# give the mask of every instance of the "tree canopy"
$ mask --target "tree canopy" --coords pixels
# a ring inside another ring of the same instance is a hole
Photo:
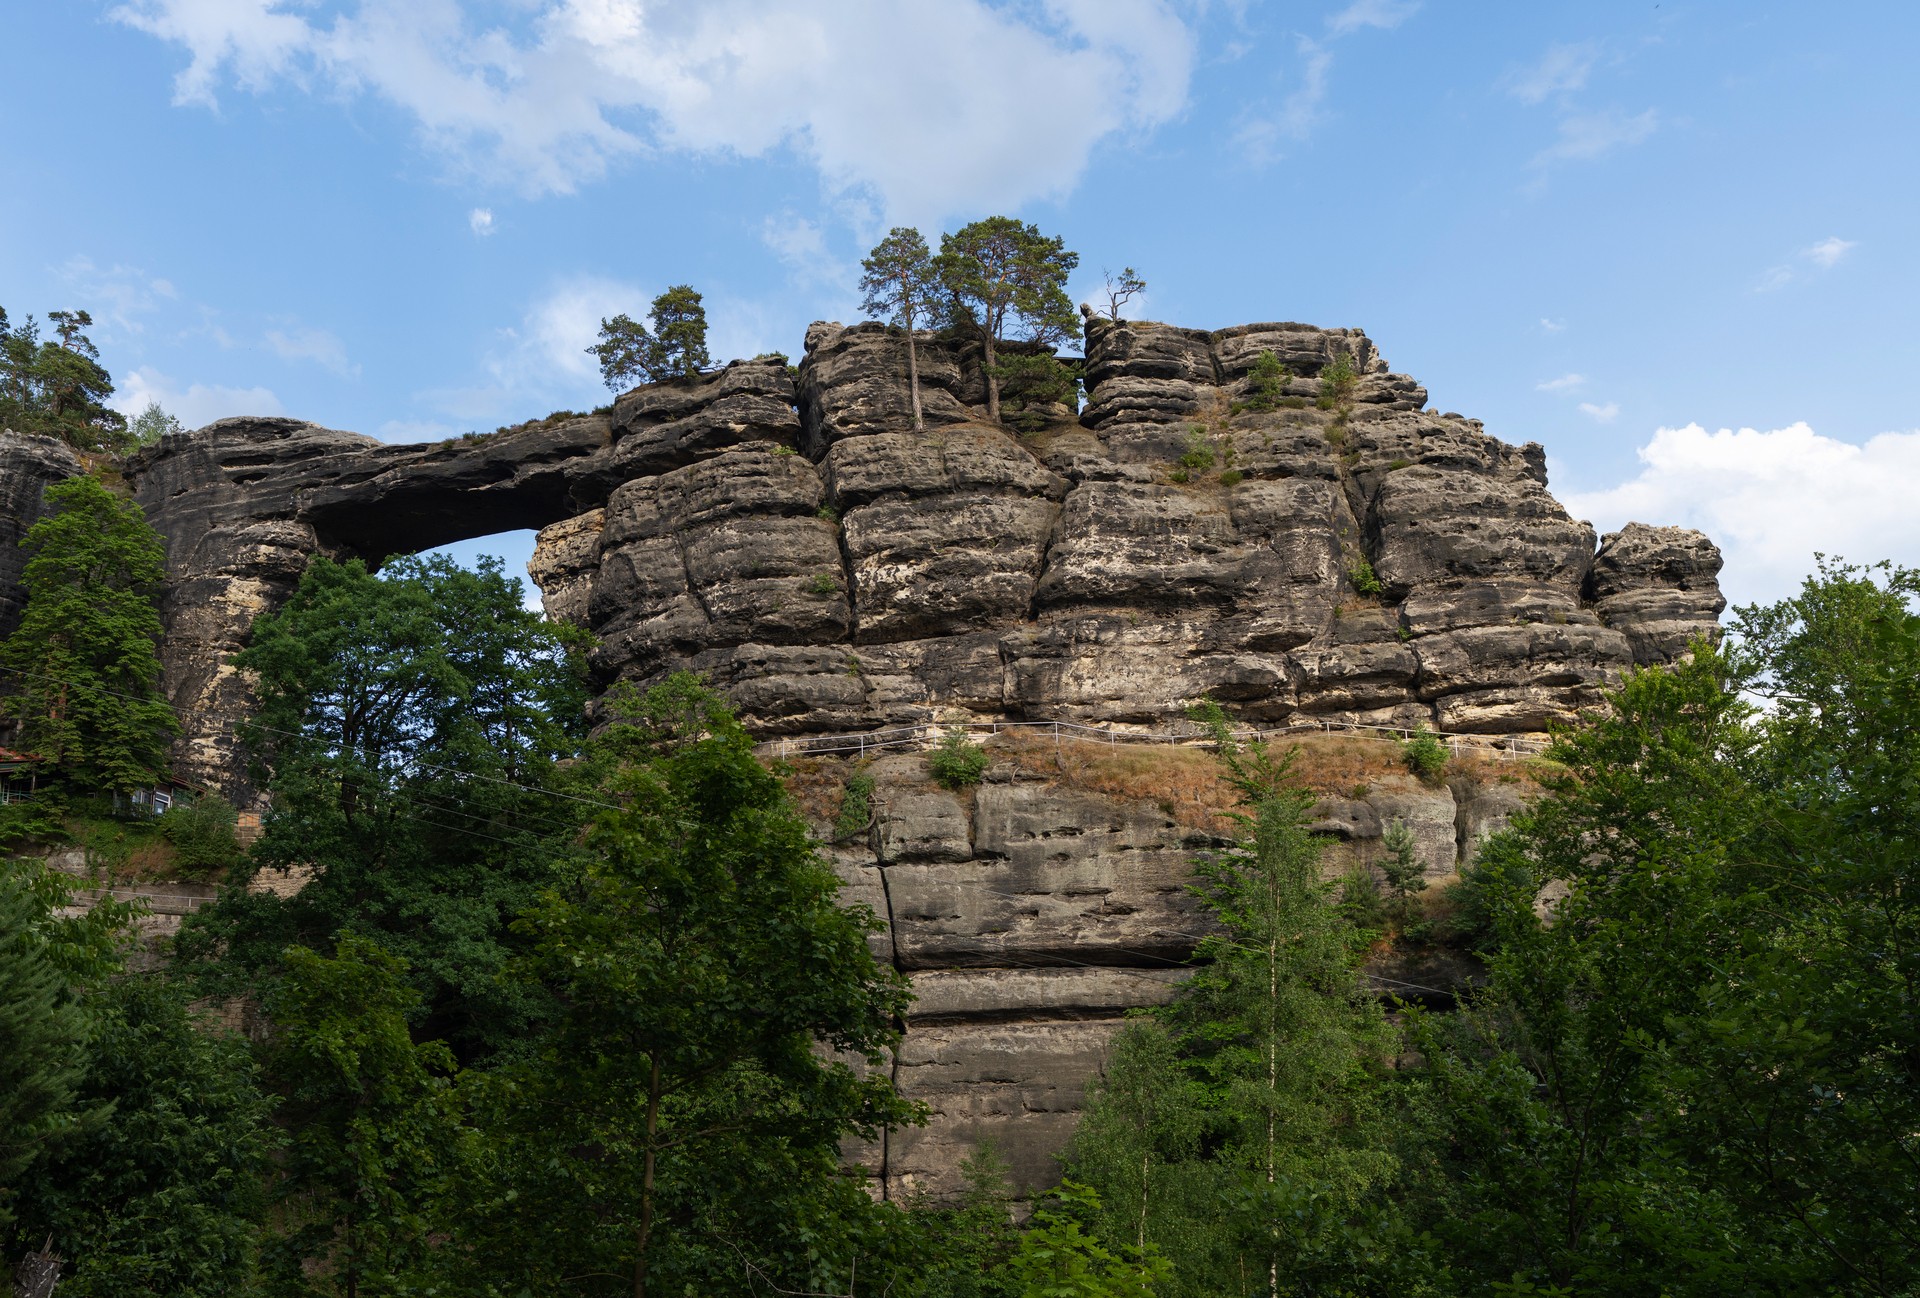
[[[47,318],[57,337],[46,340],[32,315],[18,326],[11,325],[4,308],[0,308],[0,428],[54,436],[84,451],[117,452],[126,449],[127,420],[104,403],[115,391],[111,377],[100,363],[98,350],[84,332],[94,323],[85,310],[50,311]]]
[[[1003,342],[1020,341],[1049,350],[1078,331],[1079,320],[1066,290],[1067,278],[1078,264],[1078,254],[1067,250],[1061,237],[1044,236],[1037,227],[1002,215],[978,220],[942,237],[936,268],[948,298],[953,323],[981,341],[987,378],[989,419],[1000,423],[1002,383],[1015,373],[1000,361],[999,350]]]
[[[3,703],[8,717],[18,725],[18,745],[46,760],[50,772],[80,790],[131,790],[151,783],[163,770],[178,722],[159,691],[161,623],[157,607],[165,571],[164,546],[137,503],[115,495],[95,476],[81,475],[46,489],[51,512],[28,530],[23,545],[32,555],[22,574],[27,600],[20,625],[0,648],[0,668],[7,672],[12,693]]]
[[[623,313],[601,321],[599,341],[586,350],[598,359],[604,381],[616,394],[637,383],[696,378],[711,363],[707,348],[707,323],[701,295],[689,285],[676,285],[654,298],[650,311],[651,330]]]

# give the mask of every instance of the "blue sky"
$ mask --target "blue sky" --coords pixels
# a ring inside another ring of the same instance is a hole
[[[798,349],[809,320],[855,318],[857,258],[895,221],[935,232],[996,211],[1031,219],[1081,252],[1083,297],[1107,267],[1137,266],[1151,285],[1144,314],[1197,327],[1282,318],[1363,327],[1440,408],[1479,416],[1497,437],[1546,444],[1557,494],[1605,530],[1631,518],[1703,526],[1727,548],[1729,594],[1746,600],[1787,594],[1815,551],[1920,564],[1920,246],[1913,220],[1920,194],[1920,8],[1907,3],[1633,3],[1088,0],[64,0],[0,10],[9,124],[0,141],[0,303],[15,315],[84,306],[129,410],[155,398],[193,425],[227,414],[282,412],[396,441],[446,436],[605,400],[585,347],[599,319],[685,281],[706,293],[716,356]],[[476,547],[524,560],[526,537]]]

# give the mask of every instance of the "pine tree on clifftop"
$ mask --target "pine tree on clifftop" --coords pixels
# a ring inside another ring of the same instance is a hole
[[[919,387],[915,333],[917,323],[932,314],[941,286],[929,247],[917,228],[897,227],[863,260],[862,310],[905,328],[913,425],[916,430],[925,428]]]

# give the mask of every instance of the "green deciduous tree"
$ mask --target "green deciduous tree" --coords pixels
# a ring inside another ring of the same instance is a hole
[[[200,1020],[190,1009],[186,989],[161,974],[115,976],[87,1000],[89,1029],[80,1039],[83,1073],[75,1098],[80,1108],[112,1116],[83,1126],[37,1161],[22,1183],[18,1235],[25,1246],[50,1241],[69,1264],[59,1294],[103,1298],[134,1293],[162,1298],[217,1298],[250,1291],[270,1152],[276,1142],[244,1040]]]
[[[417,995],[405,980],[405,964],[363,937],[341,938],[331,958],[298,946],[285,953],[286,972],[267,1003],[274,1025],[265,1053],[267,1078],[280,1095],[279,1119],[288,1127],[288,1145],[276,1198],[281,1222],[266,1257],[270,1292],[283,1295],[385,1293],[428,1266],[433,1206],[457,1165],[461,1144],[450,1104],[452,1055],[442,1044],[415,1045],[406,1021]]]
[[[89,1026],[84,993],[116,970],[123,932],[133,913],[130,906],[106,898],[80,914],[71,914],[72,892],[68,878],[34,859],[0,858],[0,1260],[7,1254],[15,1204],[24,1176],[49,1149],[82,1133],[105,1113],[81,1098]]]
[[[1463,1016],[1425,1024],[1420,1037],[1426,1077],[1445,1116],[1445,1194],[1430,1223],[1469,1272],[1597,1293],[1777,1292],[1795,1288],[1793,1266],[1775,1242],[1749,1233],[1727,1197],[1695,1168],[1674,1160],[1662,1128],[1675,1103],[1659,1059],[1676,1026],[1701,1021],[1707,991],[1762,931],[1747,847],[1765,814],[1766,793],[1752,781],[1757,732],[1728,658],[1700,644],[1688,662],[1634,674],[1612,698],[1609,716],[1563,737],[1552,753],[1567,773],[1548,779],[1549,795],[1483,848],[1473,880],[1492,916],[1491,987]]]
[[[469,1098],[483,1137],[485,1175],[475,1181],[464,1232],[479,1270],[508,1291],[589,1293],[708,1292],[733,1284],[749,1261],[791,1288],[822,1260],[832,1203],[865,1196],[836,1172],[838,1140],[911,1118],[880,1066],[906,1002],[905,980],[874,962],[865,937],[878,926],[870,912],[836,905],[837,879],[818,857],[778,781],[753,757],[751,741],[718,700],[684,674],[620,705],[622,719],[607,739],[627,760],[607,790],[623,807],[599,817],[588,843],[596,858],[578,879],[548,892],[522,922],[532,950],[514,964],[514,976],[538,983],[559,1007],[552,1026],[529,1058],[473,1078]]]
[[[998,215],[974,222],[951,234],[943,234],[936,268],[948,295],[954,322],[982,343],[990,420],[1000,423],[1002,384],[1009,374],[1000,363],[999,350],[1001,343],[1017,340],[1049,350],[1077,331],[1078,319],[1065,288],[1067,277],[1078,264],[1078,255],[1065,249],[1062,238],[1043,236],[1036,226]]]
[[[616,393],[636,383],[696,378],[711,363],[706,345],[707,323],[701,295],[689,285],[676,285],[655,298],[650,309],[651,330],[623,314],[601,320],[600,341],[586,349],[599,360],[604,382]]]
[[[916,430],[924,428],[917,362],[915,329],[935,312],[942,285],[930,249],[918,229],[897,226],[863,259],[862,309],[879,318],[898,325],[905,331],[913,425]]]
[[[0,666],[9,673],[14,692],[4,705],[19,728],[19,746],[48,760],[50,769],[77,787],[127,791],[151,783],[164,767],[169,741],[179,728],[171,709],[159,692],[159,594],[165,571],[164,546],[136,503],[114,495],[95,477],[82,475],[48,488],[46,498],[52,512],[28,530],[23,546],[33,554],[22,575],[28,600],[19,627],[0,649]]]
[[[130,449],[155,445],[165,436],[182,434],[185,430],[179,419],[169,413],[156,402],[150,400],[146,407],[129,422],[127,430],[126,442]]]
[[[1100,1196],[1092,1189],[1068,1180],[1051,1193],[1037,1210],[1007,1266],[1012,1292],[1023,1298],[1152,1298],[1157,1285],[1167,1279],[1172,1266],[1152,1248],[1108,1247],[1086,1230],[1086,1224],[1100,1215]]]
[[[523,608],[520,585],[489,560],[472,572],[443,559],[397,561],[375,576],[362,565],[319,559],[281,610],[257,622],[250,647],[235,661],[255,673],[259,705],[249,737],[275,805],[242,876],[264,869],[312,870],[313,880],[292,897],[232,887],[186,925],[177,948],[210,995],[256,994],[278,976],[286,946],[330,949],[342,931],[372,935],[406,962],[419,995],[420,1031],[448,1041],[466,1063],[521,1042],[536,1005],[496,976],[515,943],[507,926],[578,852],[572,844],[588,806],[563,794],[569,775],[556,763],[579,755],[585,729],[584,635]]]

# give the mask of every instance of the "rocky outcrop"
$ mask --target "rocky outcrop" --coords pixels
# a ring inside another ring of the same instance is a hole
[[[849,900],[869,905],[886,926],[875,940],[875,953],[911,975],[916,996],[893,1072],[905,1094],[928,1105],[929,1122],[848,1151],[893,1197],[956,1192],[964,1158],[989,1140],[1008,1159],[1020,1188],[1049,1185],[1113,1034],[1132,1008],[1164,1003],[1190,972],[1185,962],[1211,922],[1188,888],[1196,855],[1221,846],[1223,839],[1175,819],[1162,805],[1074,787],[1009,761],[997,761],[977,789],[954,793],[929,780],[923,754],[884,756],[864,767],[873,782],[871,823],[828,848]],[[1429,878],[1442,881],[1475,857],[1481,843],[1523,805],[1529,787],[1496,763],[1466,764],[1452,783],[1430,787],[1402,774],[1376,774],[1363,786],[1328,795],[1315,809],[1314,830],[1330,841],[1324,867],[1330,875],[1377,869],[1387,826],[1406,823]],[[1383,994],[1444,1006],[1480,973],[1471,960],[1442,951],[1384,952],[1367,970]],[[834,831],[824,818],[814,828],[824,842]]]
[[[1476,421],[1427,409],[1420,385],[1390,371],[1364,333],[1291,324],[1252,325],[1214,332],[1096,319],[1088,324],[1085,408],[1077,422],[1021,438],[981,422],[984,391],[967,351],[928,337],[921,346],[928,429],[908,428],[903,335],[879,326],[814,325],[797,375],[798,429],[768,416],[681,438],[706,454],[619,486],[599,520],[598,571],[586,572],[587,519],[550,532],[557,601],[578,616],[582,583],[602,677],[647,682],[686,667],[719,682],[757,731],[794,735],[960,718],[1063,718],[1151,726],[1207,693],[1247,718],[1274,723],[1324,719],[1490,733],[1537,731],[1593,705],[1627,666],[1670,658],[1715,612],[1711,542],[1678,531],[1657,560],[1630,527],[1596,567],[1592,528],[1569,517],[1546,489],[1543,451],[1493,440]],[[1268,353],[1288,367],[1284,382],[1255,391],[1254,366]],[[1356,377],[1342,389],[1323,377],[1340,360]],[[717,415],[678,414],[685,430]]]
[[[1718,614],[1726,607],[1716,579],[1723,561],[1717,548],[1701,532],[1677,527],[1657,527],[1635,522],[1603,538],[1585,590],[1600,618],[1626,635],[1637,664],[1654,664],[1671,660],[1697,639],[1713,639],[1718,635]]]
[[[26,602],[20,584],[29,556],[20,546],[28,530],[45,515],[45,489],[81,472],[83,467],[73,450],[54,438],[0,430],[0,640],[16,630]]]

